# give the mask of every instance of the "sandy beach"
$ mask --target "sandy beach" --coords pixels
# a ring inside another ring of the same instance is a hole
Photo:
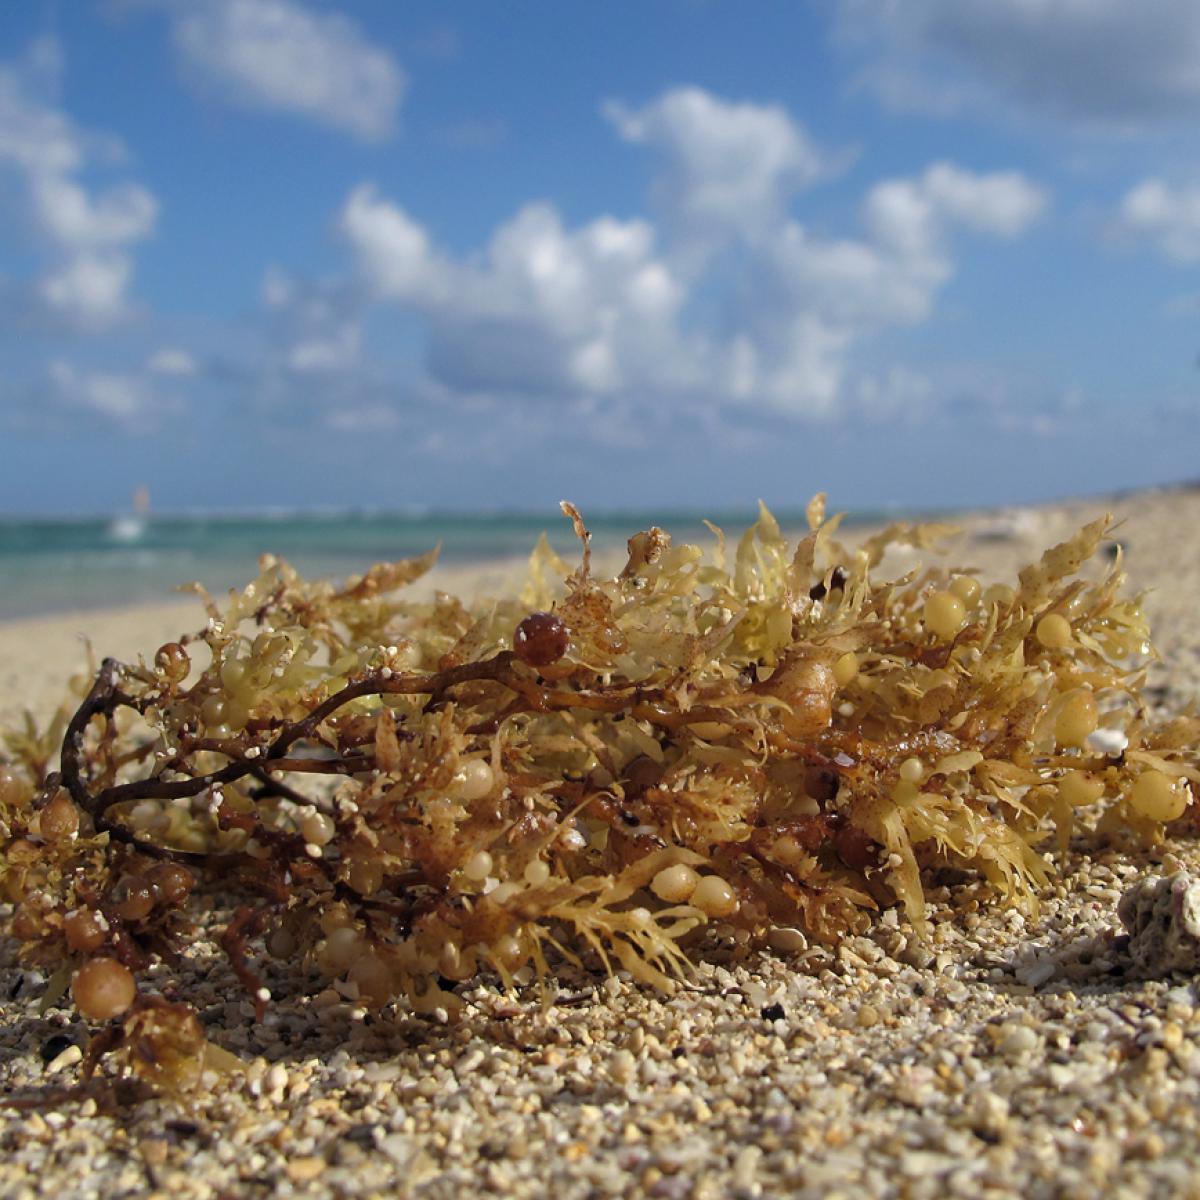
[[[183,1104],[143,1097],[108,1109],[94,1097],[34,1111],[0,1110],[0,1196],[169,1196],[653,1196],[673,1200],[790,1195],[831,1200],[845,1196],[1200,1197],[1200,1000],[1193,977],[1140,975],[1110,947],[1118,897],[1136,879],[1183,869],[1200,874],[1200,843],[1189,838],[1151,854],[1078,836],[1036,919],[993,905],[978,879],[951,879],[931,889],[933,939],[923,944],[892,909],[869,932],[830,950],[789,931],[772,951],[746,955],[718,946],[674,996],[660,996],[626,979],[564,973],[557,1003],[543,1011],[532,988],[511,997],[484,980],[465,985],[463,1018],[447,1025],[394,1010],[370,1015],[295,967],[274,964],[268,984],[281,999],[259,1025],[214,944],[200,936],[181,970],[211,1039],[245,1060],[246,1071]],[[1200,701],[1200,489],[1181,489],[966,516],[946,558],[1002,580],[1090,518],[1115,513],[1131,592],[1143,591],[1161,661],[1151,667],[1147,699],[1164,713]],[[98,656],[132,657],[204,622],[198,602],[0,623],[0,726],[28,709],[44,720],[86,660],[84,637]],[[0,947],[0,1093],[27,1095],[77,1082],[82,1028],[71,1009],[37,1011],[42,979],[21,969],[11,938]],[[427,586],[469,595],[505,587],[513,571],[435,573]]]

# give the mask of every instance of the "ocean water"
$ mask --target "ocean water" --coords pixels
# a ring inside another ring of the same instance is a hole
[[[553,514],[471,514],[283,513],[234,516],[195,515],[62,519],[0,518],[0,620],[170,600],[178,585],[197,579],[215,593],[243,585],[256,575],[258,555],[268,551],[289,560],[306,576],[340,579],[364,571],[374,562],[418,555],[441,543],[441,561],[451,564],[496,562],[528,555],[544,530],[558,551],[573,561],[579,550],[568,521]],[[677,540],[711,540],[699,513],[628,512],[587,516],[597,551],[622,549],[630,534],[657,523]],[[733,538],[755,519],[752,511],[704,514]],[[802,511],[776,513],[785,530],[805,528]],[[859,522],[881,515],[862,513]]]

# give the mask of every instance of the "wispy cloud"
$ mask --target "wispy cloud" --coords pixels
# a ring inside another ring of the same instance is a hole
[[[993,104],[997,96],[1022,109],[1092,126],[1130,130],[1159,122],[1183,122],[1200,114],[1200,7],[1191,0],[1062,0],[837,0],[839,39],[867,56],[859,80],[896,108],[942,114],[972,105]]]
[[[197,374],[198,366],[193,355],[177,348],[165,347],[151,354],[145,365],[148,372],[159,375],[179,377],[188,377]]]
[[[84,181],[94,166],[119,154],[119,143],[83,130],[49,100],[57,79],[58,47],[52,40],[42,39],[17,63],[0,67],[0,171],[17,180],[17,210],[10,214],[9,229],[28,228],[43,260],[41,273],[30,282],[30,300],[48,315],[67,324],[89,329],[106,327],[127,314],[133,247],[153,233],[158,207],[154,194],[140,184],[127,181],[100,188]]]
[[[347,132],[366,141],[378,141],[395,131],[407,76],[390,52],[372,43],[353,20],[340,14],[323,12],[289,0],[170,0],[173,42],[190,73],[216,98],[250,108],[287,113]]]
[[[1169,261],[1178,265],[1191,264],[1200,261],[1200,185],[1173,186],[1158,177],[1144,181],[1129,191],[1120,204],[1117,221],[1118,232],[1150,243]]]
[[[66,414],[76,421],[80,419],[103,426],[115,427],[133,435],[147,435],[159,432],[165,420],[184,412],[185,401],[177,392],[166,390],[150,371],[120,371],[81,369],[65,360],[53,360],[48,367],[48,399],[55,416]]]
[[[723,228],[735,225],[750,237],[778,221],[789,198],[834,170],[838,158],[823,151],[800,124],[779,106],[726,101],[694,86],[673,89],[640,109],[612,100],[603,109],[624,141],[654,149],[664,166],[657,183],[658,196],[674,221],[705,226],[713,222]]]
[[[357,289],[340,283],[322,284],[297,280],[276,266],[268,270],[263,283],[262,298],[271,328],[272,357],[276,368],[300,374],[345,372],[355,369],[360,362],[362,301]]]

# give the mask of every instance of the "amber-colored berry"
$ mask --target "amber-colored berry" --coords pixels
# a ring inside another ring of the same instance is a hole
[[[847,822],[837,830],[833,839],[836,852],[843,863],[852,869],[861,870],[878,865],[880,846],[863,830]]]
[[[1181,817],[1190,802],[1190,794],[1185,781],[1180,778],[1172,777],[1154,768],[1141,773],[1135,781],[1130,792],[1130,804],[1137,814],[1148,819],[1165,823]]]
[[[11,930],[14,937],[21,941],[34,941],[40,937],[44,929],[44,924],[36,912],[25,904],[19,904],[16,908],[11,919]]]
[[[833,664],[833,670],[834,678],[839,687],[844,687],[852,681],[858,674],[860,665],[858,655],[853,651],[847,651],[838,657]]]
[[[494,862],[491,854],[482,850],[473,854],[466,862],[463,868],[463,872],[468,879],[474,882],[483,882],[493,869]]]
[[[463,763],[455,774],[450,790],[455,799],[468,802],[480,800],[492,791],[495,781],[495,775],[489,763],[483,759],[470,759]]]
[[[495,940],[491,947],[492,955],[497,962],[510,971],[519,969],[524,963],[528,956],[519,939],[511,934],[504,934]]]
[[[977,579],[966,575],[958,575],[950,582],[949,591],[959,598],[967,609],[974,607],[979,601],[981,594],[981,586]]]
[[[716,918],[730,916],[737,911],[739,904],[736,893],[726,880],[716,875],[708,875],[700,878],[690,896],[690,903],[708,916]]]
[[[946,591],[938,591],[931,594],[924,603],[923,615],[926,626],[935,636],[942,640],[949,641],[956,635],[964,623],[966,611],[963,601],[954,593]]]
[[[102,957],[90,960],[76,972],[72,985],[72,993],[77,1007],[86,1020],[103,1021],[119,1016],[129,1009],[136,997],[136,985],[133,975],[124,965],[112,958]]]
[[[384,875],[382,864],[372,858],[361,857],[348,860],[346,872],[346,881],[353,890],[364,896],[372,895],[380,889],[383,883]]]
[[[74,951],[89,953],[99,949],[106,940],[108,932],[107,923],[99,912],[89,909],[81,908],[69,912],[63,919],[63,931],[69,948]]]
[[[661,783],[664,769],[664,765],[643,754],[632,760],[626,767],[623,785],[627,797],[639,795]]]
[[[115,911],[122,920],[134,922],[144,919],[153,911],[157,900],[155,890],[147,880],[139,876],[127,875],[120,880],[114,890]]]
[[[1038,641],[1045,649],[1063,649],[1069,646],[1072,640],[1072,629],[1069,621],[1059,613],[1049,613],[1038,621],[1035,631],[1035,635]]]
[[[189,894],[195,885],[195,879],[191,871],[178,863],[160,863],[151,868],[146,877],[148,884],[159,899],[169,904],[177,904]]]
[[[565,654],[569,644],[569,631],[562,619],[549,612],[534,612],[523,619],[516,628],[513,640],[514,652],[522,661],[533,667],[543,667],[555,662]]]
[[[523,872],[523,878],[531,887],[538,887],[544,884],[549,880],[551,873],[550,868],[547,863],[540,859],[535,859],[527,864]]]
[[[1073,807],[1079,807],[1094,803],[1103,796],[1105,789],[1104,781],[1079,770],[1066,771],[1058,784],[1058,793],[1063,801]]]
[[[1086,688],[1080,688],[1065,697],[1057,715],[1055,726],[1055,732],[1058,743],[1063,746],[1081,746],[1097,727],[1099,714],[1097,703],[1091,691]]]
[[[664,868],[655,875],[650,884],[651,891],[660,899],[671,904],[686,903],[694,893],[700,881],[700,877],[691,867],[684,864],[675,864]]]
[[[176,642],[168,642],[159,648],[155,656],[155,666],[168,682],[175,683],[182,682],[188,675],[190,668],[190,659],[184,647]]]
[[[382,1007],[394,994],[395,988],[391,972],[385,962],[374,954],[367,953],[359,957],[350,968],[347,975],[348,982],[357,986],[360,999],[375,1007]]]
[[[324,846],[332,840],[336,832],[336,826],[333,818],[327,814],[312,809],[302,813],[297,823],[298,830],[307,843],[318,846]]]
[[[38,829],[42,837],[48,841],[56,841],[71,837],[79,830],[79,813],[74,803],[65,790],[59,790],[38,815]]]
[[[25,802],[31,794],[32,788],[14,769],[6,766],[0,766],[0,806],[16,806]]]

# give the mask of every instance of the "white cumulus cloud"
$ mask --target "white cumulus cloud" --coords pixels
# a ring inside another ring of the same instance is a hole
[[[1151,241],[1168,260],[1178,264],[1188,264],[1200,261],[1200,185],[1174,187],[1160,179],[1152,178],[1141,183],[1126,194],[1119,208],[1118,224],[1121,232]]]
[[[897,106],[937,111],[1000,96],[1026,109],[1093,124],[1132,127],[1149,121],[1186,119],[1200,113],[1200,5],[1191,0],[838,0],[838,31],[844,41],[865,49],[869,59],[862,78]]]
[[[883,180],[866,192],[857,229],[841,237],[807,228],[794,209],[827,160],[778,107],[729,102],[691,87],[668,93],[639,112],[608,105],[621,135],[657,155],[670,200],[656,221],[600,215],[572,228],[549,202],[531,202],[497,226],[480,252],[453,255],[401,204],[365,184],[350,191],[338,225],[355,261],[366,304],[390,306],[424,327],[423,367],[434,395],[571,402],[581,411],[636,411],[639,404],[704,414],[734,405],[801,418],[828,415],[861,394],[846,384],[853,350],[883,329],[927,320],[941,288],[957,269],[956,247],[963,234],[1013,239],[1026,231],[1048,206],[1048,195],[1018,171],[974,172],[949,162],[934,163],[918,175]],[[310,303],[276,280],[267,289],[268,302],[295,313]],[[337,314],[311,324],[336,332]]]
[[[425,316],[431,329],[431,368],[442,381],[465,391],[518,389],[537,392],[612,393],[627,383],[631,372],[643,377],[654,372],[656,358],[672,332],[674,312],[683,294],[667,266],[655,256],[655,233],[649,222],[602,217],[576,230],[566,230],[556,210],[546,203],[529,204],[495,231],[483,256],[458,262],[435,250],[426,231],[398,206],[363,186],[353,191],[342,211],[341,230],[356,256],[362,276],[378,298],[397,302]]]
[[[365,140],[378,140],[393,132],[406,84],[405,73],[389,52],[371,43],[354,21],[338,13],[322,12],[290,0],[179,0],[171,5],[174,41],[187,67],[219,96],[252,108],[292,113],[350,133]]]
[[[662,201],[678,216],[701,223],[714,222],[752,232],[778,218],[788,196],[815,181],[833,168],[833,162],[781,106],[727,102],[695,86],[674,89],[638,110],[614,100],[605,105],[605,113],[625,141],[654,148],[663,156],[665,172],[659,184]]]
[[[434,259],[429,238],[424,229],[397,206],[379,198],[376,189],[370,185],[360,185],[352,193],[343,209],[340,219],[341,230],[355,250],[363,273],[381,295],[400,300],[430,295],[440,288],[445,267]]]
[[[57,56],[53,42],[37,43],[22,62],[0,67],[0,171],[18,181],[19,216],[35,236],[48,262],[33,289],[47,309],[69,322],[86,327],[102,327],[120,318],[127,310],[127,292],[132,273],[132,247],[152,234],[158,212],[155,197],[143,186],[127,181],[104,188],[89,186],[84,177],[98,157],[105,140],[81,130],[43,94]]]
[[[889,181],[876,186],[867,199],[866,220],[879,242],[904,255],[928,255],[947,226],[956,224],[977,232],[1010,238],[1024,232],[1041,214],[1047,203],[1046,193],[1015,171],[980,174],[943,162],[932,165],[918,178]]]

